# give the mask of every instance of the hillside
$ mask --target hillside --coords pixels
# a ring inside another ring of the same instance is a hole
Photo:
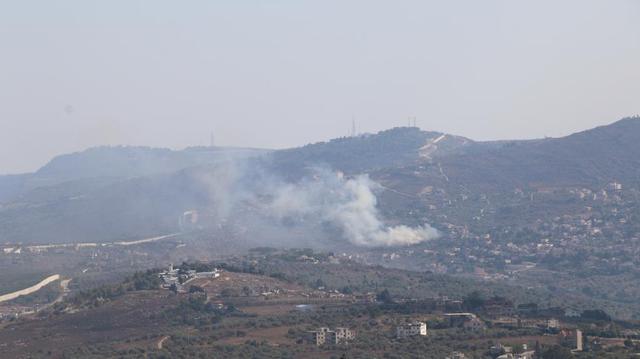
[[[444,157],[470,145],[472,141],[468,139],[436,132],[422,131],[414,127],[401,127],[379,132],[375,134],[367,134],[354,137],[347,137],[336,139],[330,141],[311,144],[298,148],[288,149],[274,152],[270,159],[272,165],[280,172],[300,174],[300,170],[306,167],[319,166],[325,166],[351,174],[370,172],[377,169],[399,167],[417,162],[417,160],[436,157]]]
[[[446,224],[468,225],[474,211],[484,211],[487,226],[492,220],[508,226],[511,219],[499,217],[504,208],[523,205],[522,194],[514,197],[514,192],[531,193],[541,190],[586,188],[595,191],[614,181],[620,182],[627,188],[638,188],[640,173],[640,119],[626,119],[616,123],[561,138],[525,141],[475,142],[464,138],[412,128],[397,128],[370,135],[339,139],[270,153],[254,150],[223,150],[199,148],[177,151],[143,148],[99,148],[57,158],[34,174],[0,178],[0,192],[13,199],[0,207],[0,242],[42,243],[95,240],[105,241],[170,233],[179,229],[178,222],[183,212],[195,209],[218,212],[231,201],[248,200],[247,193],[269,190],[268,183],[279,178],[294,182],[309,174],[309,167],[326,167],[353,175],[367,173],[387,190],[378,191],[380,208],[388,220],[397,223],[419,223],[425,219],[443,230]],[[555,203],[542,200],[533,207],[527,203],[527,211],[534,217],[539,210],[550,214],[576,210],[571,202]],[[489,207],[477,198],[487,195],[494,197]],[[462,204],[460,196],[470,198]],[[530,219],[523,213],[523,222]]]
[[[175,240],[128,247],[91,247],[85,255],[104,255],[104,262],[85,257],[86,268],[95,264],[100,272],[128,266],[142,267],[176,258],[185,259],[245,253],[248,248],[263,246],[290,248],[306,247],[339,252],[361,263],[513,285],[525,284],[549,295],[549,302],[559,303],[567,300],[600,308],[617,317],[640,319],[638,308],[640,264],[640,184],[638,177],[640,150],[640,119],[628,119],[561,138],[520,141],[477,142],[455,136],[409,128],[398,128],[371,135],[347,138],[244,158],[227,157],[169,172],[125,177],[126,165],[114,166],[121,177],[108,177],[108,172],[87,168],[75,174],[75,179],[31,189],[0,206],[0,258],[9,268],[17,263],[28,267],[57,255],[55,273],[68,255],[78,255],[82,251],[72,246],[45,250],[29,249],[28,244],[77,243],[111,243],[181,233]],[[12,187],[24,177],[7,178]],[[82,178],[84,172],[104,175]],[[210,156],[206,150],[197,156]],[[56,173],[51,167],[44,173]],[[154,172],[162,167],[144,170]]]
[[[639,327],[637,322],[609,320],[600,310],[583,311],[578,318],[563,317],[563,309],[576,301],[555,303],[556,297],[535,289],[455,278],[450,276],[362,265],[342,256],[302,249],[282,251],[265,247],[253,249],[249,255],[210,262],[182,263],[177,271],[210,271],[215,267],[219,276],[194,278],[184,283],[181,290],[162,289],[158,270],[138,272],[122,281],[74,293],[35,316],[24,316],[19,320],[0,320],[0,343],[7,343],[2,353],[12,358],[141,358],[189,357],[260,358],[329,358],[342,356],[355,358],[384,357],[384,353],[396,353],[398,358],[442,358],[454,351],[461,351],[483,359],[495,342],[526,344],[533,348],[535,343],[549,345],[563,343],[556,330],[548,330],[548,319],[553,318],[564,328],[580,328],[588,335],[615,336],[620,329],[635,333]],[[345,327],[355,333],[346,345],[342,342],[325,345],[310,340],[310,332],[323,327]],[[428,327],[428,335],[409,338],[397,338],[396,326],[415,320],[425,321]],[[450,321],[448,312],[472,311],[479,322],[477,327],[469,327]]]
[[[55,157],[47,164],[34,173],[19,175],[0,176],[0,203],[13,200],[32,191],[71,182],[80,183],[87,186],[96,181],[95,188],[102,186],[106,182],[113,183],[131,178],[173,173],[183,169],[196,166],[213,164],[232,159],[244,159],[269,153],[265,150],[238,148],[224,148],[194,147],[179,151],[159,148],[120,146],[116,147],[103,147],[91,148],[84,151]]]
[[[624,119],[611,125],[596,128],[561,138],[553,138],[534,141],[517,141],[505,142],[497,147],[491,148],[483,144],[476,146],[475,150],[441,159],[442,165],[453,180],[469,186],[483,186],[496,189],[502,186],[519,187],[551,187],[576,186],[601,187],[615,180],[636,185],[640,179],[640,119]]]
[[[146,352],[153,357],[163,354],[172,357],[196,353],[229,357],[244,357],[235,353],[249,339],[264,339],[280,348],[273,357],[283,357],[283,353],[292,352],[294,357],[324,357],[313,345],[301,345],[306,332],[314,327],[344,325],[358,330],[359,337],[381,340],[409,351],[410,343],[394,344],[385,334],[393,328],[387,325],[383,333],[368,324],[374,319],[392,318],[402,320],[412,311],[419,315],[432,314],[435,310],[430,307],[389,306],[358,298],[375,296],[378,287],[389,288],[394,299],[418,298],[427,302],[441,296],[460,299],[476,289],[487,295],[509,293],[510,287],[488,284],[483,286],[473,282],[444,276],[360,265],[344,258],[338,259],[326,253],[315,253],[308,250],[293,250],[280,253],[269,250],[266,256],[257,249],[252,256],[232,259],[216,264],[224,268],[218,278],[195,279],[184,285],[187,293],[176,293],[160,288],[156,271],[137,273],[121,282],[74,294],[36,317],[14,322],[0,322],[0,343],[12,343],[2,352],[16,358],[40,357],[43,352],[54,358],[75,357],[103,358],[116,356],[131,358]],[[449,338],[444,345],[440,342],[435,350],[447,353],[447,345],[459,345],[457,338]],[[191,334],[194,345],[184,345],[180,339],[184,333]],[[210,268],[211,264],[195,263],[193,268]],[[357,346],[357,352],[365,352],[367,347],[366,342]],[[341,351],[336,348],[327,348],[327,355]],[[316,262],[305,261],[301,255],[311,256]],[[182,264],[183,268],[192,268],[189,264]],[[310,309],[300,311],[300,305]]]

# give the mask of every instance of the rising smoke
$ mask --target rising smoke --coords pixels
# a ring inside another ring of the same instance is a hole
[[[317,172],[312,178],[296,184],[289,184],[278,187],[274,193],[274,200],[269,204],[274,214],[280,217],[293,216],[315,218],[329,222],[341,229],[343,236],[353,244],[363,246],[394,246],[415,244],[438,237],[438,232],[428,224],[415,228],[402,225],[398,226],[385,226],[377,208],[377,199],[373,191],[381,187],[366,175],[362,175],[349,179],[345,178],[341,173],[333,173],[325,170]]]
[[[265,215],[271,218],[274,225],[281,225],[285,219],[294,219],[293,223],[327,223],[339,230],[344,238],[354,245],[371,247],[411,245],[437,238],[439,232],[427,224],[417,227],[411,227],[403,225],[393,226],[385,225],[377,208],[377,199],[374,193],[382,188],[365,174],[350,178],[325,168],[314,168],[312,174],[296,182],[286,182],[269,171],[248,170],[247,166],[229,162],[216,178],[205,179],[218,213],[227,216],[234,215],[234,208],[250,205],[254,208],[260,208]]]

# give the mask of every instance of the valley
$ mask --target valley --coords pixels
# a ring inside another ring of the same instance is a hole
[[[259,356],[364,357],[367,353],[396,351],[410,357],[426,345],[437,358],[461,352],[479,358],[501,341],[513,346],[563,345],[562,330],[581,330],[590,344],[629,354],[635,348],[640,317],[639,253],[640,175],[640,118],[631,118],[563,138],[528,141],[479,142],[452,135],[406,127],[277,151],[202,149],[179,152],[142,148],[101,148],[54,160],[41,171],[18,178],[0,178],[0,184],[7,183],[0,206],[0,294],[0,345],[31,357],[166,357],[225,352],[231,357]],[[223,276],[214,280],[195,279],[185,284],[184,292],[159,289],[156,273],[170,264],[222,269]],[[322,348],[306,344],[309,331],[326,327],[331,332],[349,325],[358,334],[353,346]],[[424,321],[434,331],[423,341],[395,341],[393,328],[411,320]],[[445,326],[447,313],[469,310],[487,330],[472,333]],[[501,299],[499,307],[470,305],[471,295],[487,303]],[[559,332],[546,327],[548,319],[562,322]],[[131,170],[142,161],[148,162],[146,169]],[[49,281],[30,288],[45,277]]]

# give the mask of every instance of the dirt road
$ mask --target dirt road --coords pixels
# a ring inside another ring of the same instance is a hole
[[[163,345],[165,341],[169,339],[169,336],[165,336],[159,340],[157,344],[157,349],[161,350],[163,349]]]
[[[0,296],[0,302],[10,301],[17,298],[21,296],[28,295],[34,293],[38,291],[47,285],[51,283],[60,279],[60,275],[58,274],[49,276],[40,282],[30,287],[17,291]]]

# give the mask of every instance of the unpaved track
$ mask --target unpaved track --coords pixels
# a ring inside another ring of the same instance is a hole
[[[159,340],[157,344],[157,349],[161,350],[163,349],[163,345],[165,341],[169,339],[169,336],[165,336]]]
[[[93,243],[91,242],[75,243],[47,244],[34,245],[23,247],[27,250],[34,252],[38,252],[56,248],[80,248],[106,246],[128,246],[149,243],[175,237],[181,233],[174,233],[171,234],[159,236],[137,240],[129,241],[106,242],[102,243]],[[13,247],[6,247],[3,249],[14,249],[15,246]],[[12,250],[10,253],[19,254],[14,250]],[[18,247],[17,250],[21,250],[23,248]]]
[[[130,241],[125,241],[113,242],[114,245],[128,246],[147,243],[153,242],[165,239],[174,237],[179,235],[179,233],[175,233],[173,234],[165,235],[156,237],[138,240]]]
[[[60,279],[60,275],[58,274],[49,276],[40,282],[30,287],[17,291],[0,296],[0,303],[3,302],[12,300],[17,298],[21,296],[28,295],[36,292],[44,287],[49,284]]]

